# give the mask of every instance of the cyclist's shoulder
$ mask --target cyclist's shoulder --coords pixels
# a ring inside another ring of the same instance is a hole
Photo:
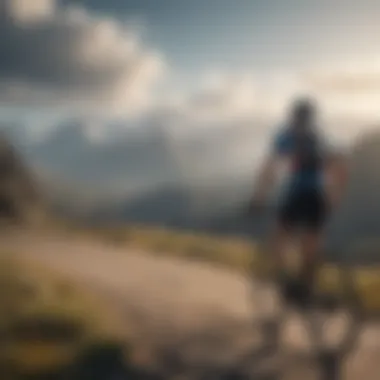
[[[289,125],[285,123],[280,123],[276,125],[275,126],[272,131],[272,135],[277,138],[278,138],[290,135],[291,129]]]

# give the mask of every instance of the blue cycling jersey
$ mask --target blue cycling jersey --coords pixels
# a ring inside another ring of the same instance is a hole
[[[288,181],[288,189],[292,191],[315,190],[321,190],[323,186],[323,175],[324,159],[327,153],[327,144],[320,134],[313,130],[300,134],[290,127],[286,127],[281,129],[276,135],[273,142],[274,153],[281,157],[286,157],[290,162],[290,177]]]

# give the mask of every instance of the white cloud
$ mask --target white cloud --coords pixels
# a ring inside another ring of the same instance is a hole
[[[209,110],[213,113],[215,117],[224,112],[223,117],[238,117],[252,114],[252,112],[257,111],[256,105],[258,96],[255,85],[256,85],[254,76],[249,73],[232,73],[212,72],[204,76],[200,84],[200,88],[194,95],[190,97],[189,101],[195,112],[205,110]]]
[[[356,94],[380,93],[380,58],[374,58],[368,62],[358,62],[353,61],[327,66],[322,66],[305,71],[302,78],[307,84],[325,93],[331,93],[347,95]]]
[[[170,94],[164,100],[161,93],[157,98],[154,90],[158,80],[162,78],[166,68],[164,55],[143,45],[134,28],[114,18],[96,16],[81,8],[59,6],[56,0],[0,0],[0,102],[7,104],[58,106],[65,109],[75,108],[83,114],[104,113],[141,113],[149,108],[164,109],[171,115],[166,122],[193,129],[197,127],[209,128],[230,122],[240,123],[255,116],[274,120],[282,116],[287,104],[295,94],[303,93],[315,95],[328,115],[348,113],[373,117],[378,114],[377,105],[380,98],[380,59],[369,62],[345,63],[294,70],[279,68],[270,72],[224,72],[216,69],[201,76],[193,91],[173,94],[169,102]],[[166,83],[170,84],[172,76],[168,75]]]
[[[161,99],[157,106],[156,111],[161,119],[164,119],[168,126],[173,128],[173,132],[182,135],[204,133],[208,130],[215,128],[223,128],[227,125],[244,123],[253,118],[257,118],[261,114],[259,93],[256,84],[255,77],[249,73],[238,73],[209,72],[203,75],[192,91],[184,91],[178,94],[169,94],[165,99]]]
[[[133,30],[114,19],[94,16],[83,9],[59,7],[54,0],[0,0],[0,81],[1,85],[0,102],[10,104],[19,104],[58,105],[80,108],[86,107],[125,112],[141,109],[149,104],[153,86],[164,72],[164,61],[160,54],[145,47]]]
[[[56,9],[54,0],[35,0],[31,1],[25,0],[4,0],[2,2],[7,9],[7,13],[15,22],[20,23],[30,23],[43,21],[48,19],[54,13]]]
[[[350,117],[356,119],[361,119],[363,123],[376,122],[380,121],[380,113],[378,105],[380,100],[380,58],[373,57],[371,61],[351,61],[319,66],[306,69],[298,73],[298,80],[305,91],[316,96],[320,102],[321,106],[329,117]]]

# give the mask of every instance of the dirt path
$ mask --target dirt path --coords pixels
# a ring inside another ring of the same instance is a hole
[[[139,252],[128,252],[124,249],[107,246],[99,243],[81,240],[75,241],[62,236],[41,236],[29,233],[1,236],[0,248],[10,250],[20,255],[43,263],[79,281],[107,292],[119,302],[129,326],[133,326],[137,338],[149,339],[153,346],[164,342],[179,346],[188,360],[201,361],[205,364],[234,362],[238,356],[243,353],[252,338],[249,327],[254,317],[250,309],[248,280],[238,274],[202,264],[192,263],[166,258],[160,258]],[[362,376],[368,380],[377,379],[380,372],[380,328],[368,326],[362,334],[359,351],[350,361],[347,379],[357,380]],[[291,331],[287,338],[288,343],[301,346],[304,342],[302,326],[294,320],[290,325]],[[304,361],[296,365],[305,371],[309,365]]]

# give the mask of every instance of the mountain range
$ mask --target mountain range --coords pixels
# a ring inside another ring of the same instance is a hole
[[[85,127],[73,121],[59,128],[43,141],[32,144],[22,143],[14,128],[8,138],[16,141],[15,145],[33,169],[51,205],[61,213],[71,217],[81,218],[89,223],[128,222],[170,226],[168,227],[223,234],[241,235],[263,240],[274,214],[270,212],[256,218],[248,218],[244,211],[253,187],[251,173],[252,167],[236,170],[231,165],[224,176],[222,170],[213,177],[207,175],[214,172],[209,162],[205,162],[205,169],[200,176],[200,169],[192,178],[191,165],[197,158],[200,164],[206,159],[213,135],[206,136],[201,145],[197,139],[174,144],[162,128],[148,133],[148,129],[134,130],[111,141],[88,143]],[[380,245],[377,237],[380,233],[380,173],[375,164],[380,160],[380,132],[374,130],[365,134],[351,147],[348,156],[350,179],[348,189],[344,200],[328,226],[327,249],[335,254],[335,259],[349,258],[363,264],[380,260]],[[219,136],[213,149],[222,151],[220,155],[222,161],[223,151],[228,151],[228,142],[237,147],[243,139],[247,142],[255,137],[248,128],[237,131],[243,135],[237,138],[227,127]],[[72,169],[72,177],[66,176],[68,167]],[[186,172],[187,164],[191,168]],[[118,180],[122,172],[124,177]],[[183,157],[190,157],[187,162]]]

